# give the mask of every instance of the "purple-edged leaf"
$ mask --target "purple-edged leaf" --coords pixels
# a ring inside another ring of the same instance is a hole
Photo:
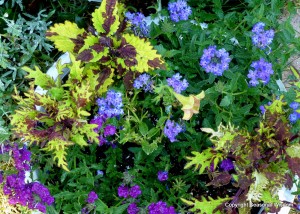
[[[126,90],[132,90],[133,88],[134,73],[131,71],[130,71],[126,73],[123,79],[123,80]]]
[[[212,186],[218,187],[229,184],[229,183],[231,180],[232,176],[226,171],[224,172],[220,172],[222,173],[217,172],[213,172],[212,174],[213,176],[213,180],[206,185],[207,186],[214,185]]]
[[[299,176],[300,176],[300,158],[296,157],[292,158],[289,156],[288,157],[287,155],[286,160],[288,163],[289,168],[293,174],[295,174]]]
[[[82,51],[77,57],[77,61],[78,60],[85,62],[88,62],[93,59],[93,53],[92,55],[91,50],[86,50]]]
[[[104,47],[100,44],[96,44],[90,47],[93,51],[94,50],[98,53],[102,52],[104,49]]]
[[[96,90],[98,90],[101,86],[102,85],[103,85],[106,79],[108,79],[112,71],[109,67],[105,67],[104,70],[103,68],[98,78],[98,80],[99,84],[96,86]]]

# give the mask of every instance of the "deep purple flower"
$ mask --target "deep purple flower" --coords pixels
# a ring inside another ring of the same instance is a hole
[[[98,115],[94,117],[90,122],[90,124],[95,124],[99,126],[93,130],[97,133],[100,131],[100,130],[103,124],[106,120],[107,119],[103,116],[98,116]]]
[[[137,214],[139,211],[139,209],[135,203],[131,203],[128,207],[127,210],[128,214]]]
[[[104,129],[104,135],[105,137],[113,135],[116,133],[116,127],[112,125],[107,125]]]
[[[167,121],[164,128],[164,132],[165,136],[167,136],[169,138],[170,142],[174,142],[177,141],[176,137],[179,133],[183,131],[183,127],[173,121],[169,120],[167,120]]]
[[[139,185],[135,185],[131,187],[129,191],[129,195],[133,198],[137,198],[142,193],[140,188]]]
[[[3,183],[4,180],[3,175],[3,171],[0,171],[0,184]]]
[[[263,22],[259,22],[254,25],[252,31],[253,35],[252,36],[252,41],[253,45],[263,50],[264,49],[269,45],[272,43],[274,36],[275,33],[272,29],[264,31],[265,25]]]
[[[118,189],[118,196],[120,197],[127,198],[129,195],[129,188],[123,185],[121,186],[119,186]]]
[[[222,170],[226,171],[230,171],[230,170],[234,169],[234,167],[233,163],[230,159],[226,158],[228,159],[224,159],[221,163],[220,166]]]
[[[98,195],[93,191],[91,191],[88,195],[87,202],[91,204],[92,203],[93,203],[98,199]]]
[[[187,5],[186,1],[182,0],[178,0],[177,2],[173,2],[168,4],[168,8],[170,15],[171,20],[175,22],[179,22],[181,20],[188,20],[189,17],[192,13],[191,7]]]
[[[151,203],[148,207],[149,214],[176,214],[175,208],[171,206],[172,207],[168,207],[166,203],[162,201],[160,201],[156,203]]]
[[[249,82],[250,86],[257,86],[259,83],[258,79],[259,80],[260,80],[264,83],[262,84],[266,84],[269,82],[271,74],[275,73],[274,72],[272,68],[272,64],[267,62],[262,58],[260,58],[260,60],[252,62],[251,66],[253,69],[254,70],[249,70],[247,77],[251,79],[250,80]]]
[[[210,46],[206,49],[204,49],[203,54],[200,60],[200,64],[204,70],[208,73],[212,73],[217,76],[222,76],[223,72],[229,68],[229,64],[231,60],[229,57],[229,53],[223,48],[218,50],[217,51],[216,46]]]
[[[151,76],[145,73],[146,74],[142,74],[134,80],[133,87],[137,89],[142,89],[146,92],[152,92],[152,88],[153,82],[151,79]]]
[[[30,170],[30,164],[29,164],[31,156],[31,152],[24,146],[23,148],[19,149],[17,144],[16,143],[12,149],[12,152],[15,164],[16,169],[19,170]]]
[[[178,73],[172,76],[172,77],[167,79],[167,81],[168,85],[172,87],[173,88],[175,92],[180,94],[182,91],[186,90],[189,84],[188,83],[186,79],[181,80],[179,80],[183,77]]]
[[[164,181],[168,180],[168,172],[166,171],[159,171],[157,176],[159,181]]]

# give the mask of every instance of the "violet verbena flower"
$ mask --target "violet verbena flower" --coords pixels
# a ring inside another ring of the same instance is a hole
[[[225,171],[229,171],[233,169],[234,169],[234,167],[233,163],[230,159],[226,158],[228,159],[225,159],[221,162],[220,167],[221,169]]]
[[[189,17],[192,13],[191,7],[187,5],[186,1],[182,0],[178,0],[177,2],[173,2],[168,4],[168,12],[169,10],[171,20],[175,22],[179,22],[181,20],[188,20]]]
[[[263,106],[265,105],[262,105],[258,108],[260,109],[262,114],[264,114],[266,111],[265,107]]]
[[[134,80],[133,87],[137,89],[142,89],[146,92],[151,92],[152,90],[153,81],[151,80],[151,76],[147,74],[142,74]]]
[[[127,198],[129,195],[129,188],[123,185],[122,185],[118,187],[118,196],[120,197]]]
[[[87,202],[91,204],[92,203],[93,203],[98,199],[98,195],[93,191],[91,191],[88,195]]]
[[[297,112],[295,111],[289,115],[289,119],[291,123],[295,123],[299,120],[297,119],[300,119],[300,114]]]
[[[99,126],[93,130],[96,132],[97,134],[100,130],[103,124],[106,120],[107,119],[103,116],[100,116],[96,115],[90,122],[90,124],[95,124]]]
[[[159,181],[164,181],[168,180],[168,172],[166,171],[159,171],[157,176]]]
[[[271,30],[265,30],[265,23],[261,22],[257,22],[253,27],[252,32],[253,33],[252,37],[252,41],[253,45],[263,50],[264,49],[269,45],[272,43],[274,36],[275,33],[274,30],[270,29]]]
[[[203,54],[200,60],[200,64],[204,70],[208,73],[212,73],[217,76],[222,76],[223,72],[229,68],[229,64],[231,60],[229,57],[229,53],[223,48],[218,50],[217,51],[216,46],[210,46],[206,49],[204,49]]]
[[[128,214],[137,214],[139,211],[139,209],[135,203],[131,203],[128,207],[127,210]]]
[[[149,214],[176,214],[176,211],[174,207],[172,206],[168,207],[166,203],[162,201],[160,201],[156,203],[151,203],[148,207]]]
[[[115,117],[123,114],[124,112],[122,108],[123,106],[122,99],[122,95],[120,92],[116,92],[113,90],[109,90],[107,93],[106,98],[98,98],[96,101],[99,107],[98,113],[101,117],[102,116],[109,118]]]
[[[169,138],[170,142],[174,142],[177,141],[176,137],[179,133],[183,131],[183,127],[173,121],[169,120],[167,120],[167,121],[164,128],[164,132],[165,136]]]
[[[132,29],[135,35],[139,36],[148,37],[149,35],[149,28],[147,25],[146,20],[145,22],[145,17],[142,13],[138,12],[136,13],[126,12],[125,15],[125,17],[128,19],[126,20],[132,24]]]
[[[293,110],[297,110],[299,107],[299,103],[297,102],[292,102],[291,104],[290,102],[290,106],[289,104],[290,108],[292,108]]]
[[[131,187],[129,191],[129,195],[133,198],[137,198],[140,194],[141,195],[142,192],[141,191],[139,185],[135,185]]]
[[[104,129],[104,137],[110,136],[115,134],[116,132],[116,127],[112,125],[107,125]]]
[[[19,149],[17,144],[16,143],[12,149],[12,152],[15,164],[16,169],[19,170],[30,170],[30,164],[29,164],[31,156],[31,152],[28,150],[27,150],[25,146],[21,149]]]
[[[168,85],[172,87],[173,88],[175,92],[180,94],[182,91],[186,90],[187,86],[188,88],[188,83],[186,79],[181,80],[179,80],[183,77],[178,73],[172,76],[172,77],[167,79],[167,81]]]
[[[272,68],[272,64],[267,62],[262,58],[259,58],[261,59],[257,61],[253,61],[251,64],[252,70],[249,70],[247,77],[250,78],[249,85],[252,86],[257,86],[259,83],[259,79],[264,83],[262,84],[266,84],[269,82],[270,78],[270,77],[274,72]]]

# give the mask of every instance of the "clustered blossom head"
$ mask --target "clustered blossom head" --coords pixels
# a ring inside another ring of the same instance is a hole
[[[107,93],[106,98],[98,98],[96,101],[99,107],[98,114],[101,116],[105,116],[106,118],[110,118],[118,116],[123,114],[124,112],[122,108],[123,106],[122,99],[122,95],[120,92],[116,92],[113,90],[109,90]]]
[[[133,198],[137,198],[142,193],[140,188],[139,185],[135,185],[131,187],[129,191],[129,195]]]
[[[174,207],[172,206],[168,207],[166,203],[162,201],[160,201],[156,203],[151,203],[148,207],[149,214],[176,214],[176,211]]]
[[[252,37],[252,41],[253,45],[261,49],[265,49],[267,46],[271,44],[274,37],[275,31],[271,29],[269,30],[265,30],[265,23],[261,22],[257,22],[253,27],[252,32],[253,33]]]
[[[272,64],[267,62],[262,58],[259,59],[261,60],[255,61],[254,60],[251,64],[252,70],[249,70],[247,77],[250,78],[249,85],[252,86],[256,86],[259,84],[259,80],[260,80],[264,83],[262,84],[266,84],[269,82],[270,78],[270,77],[274,72],[272,68]]]
[[[98,195],[93,191],[91,191],[88,195],[87,202],[91,204],[92,203],[93,203],[98,199]]]
[[[148,28],[147,24],[145,20],[145,16],[141,13],[139,12],[135,13],[127,12],[126,11],[125,16],[127,19],[132,25],[132,29],[135,35],[139,36],[148,37],[149,35],[149,26]]]
[[[119,197],[128,198],[129,196],[133,198],[137,198],[142,193],[140,188],[139,185],[135,185],[130,188],[124,185],[122,185],[118,187],[118,195]]]
[[[189,17],[192,13],[191,7],[186,4],[188,3],[184,0],[178,0],[177,2],[173,2],[168,4],[168,12],[169,10],[171,20],[175,22],[178,22],[182,20],[188,20]]]
[[[221,162],[220,167],[221,169],[225,171],[229,171],[233,169],[234,169],[234,165],[232,161],[233,160],[231,160],[227,158],[228,159],[225,159]]]
[[[224,48],[217,50],[216,46],[210,46],[206,49],[204,49],[203,54],[200,60],[200,64],[204,70],[208,73],[212,73],[217,76],[222,76],[223,72],[229,68],[229,64],[231,60],[229,56],[229,54]]]
[[[159,171],[157,176],[159,181],[164,181],[168,180],[168,172],[166,171]]]
[[[186,90],[189,84],[188,83],[186,79],[181,80],[179,80],[183,77],[178,73],[172,76],[172,77],[167,79],[167,81],[168,85],[172,87],[173,88],[175,92],[180,94],[182,91]]]
[[[299,107],[300,107],[298,102],[293,102],[289,105],[290,107],[293,111],[289,116],[289,119],[291,123],[296,123],[300,118],[300,113],[297,112],[298,109],[299,111]]]
[[[181,132],[184,130],[182,126],[181,126],[177,123],[173,121],[169,120],[167,120],[167,121],[164,128],[164,132],[165,136],[169,138],[170,142],[174,142],[177,141],[176,136]]]
[[[27,206],[31,210],[37,209],[41,212],[46,213],[46,205],[50,205],[54,202],[54,198],[51,195],[48,189],[43,185],[37,182],[25,183],[25,171],[30,169],[30,157],[31,153],[24,147],[20,149],[18,147],[16,143],[15,145],[11,147],[9,146],[12,151],[12,157],[14,158],[15,166],[19,173],[15,174],[8,175],[4,181],[3,189],[3,193],[8,196],[10,205],[14,205],[19,204],[23,206]]]
[[[128,207],[127,210],[128,214],[138,214],[139,210],[139,209],[135,203],[131,203]]]
[[[142,89],[146,92],[151,92],[152,90],[153,81],[151,80],[151,76],[145,73],[146,74],[142,74],[134,80],[133,87],[137,89]]]

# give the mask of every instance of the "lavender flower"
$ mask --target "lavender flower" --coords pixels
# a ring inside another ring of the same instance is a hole
[[[262,114],[264,114],[266,111],[265,107],[263,106],[265,105],[262,105],[258,108],[260,109]]]
[[[90,122],[90,124],[95,124],[99,126],[93,130],[97,133],[100,131],[100,130],[103,124],[106,120],[107,119],[103,116],[98,116],[98,115],[94,117]]]
[[[158,180],[160,181],[164,181],[168,180],[168,172],[166,171],[159,171],[157,177],[158,175]]]
[[[129,188],[123,185],[121,186],[119,186],[118,189],[118,196],[120,197],[127,198],[129,195]]]
[[[99,107],[98,114],[105,117],[110,118],[121,115],[124,113],[122,108],[123,106],[122,99],[122,95],[120,92],[116,92],[113,90],[109,90],[107,93],[107,94],[106,98],[98,98],[96,101]]]
[[[272,68],[272,64],[267,62],[262,58],[259,58],[261,59],[257,61],[253,61],[251,64],[251,67],[255,70],[250,70],[247,76],[249,79],[250,77],[249,85],[252,86],[257,86],[259,83],[259,79],[264,83],[262,84],[266,84],[269,82],[271,74],[275,73],[274,72]]]
[[[168,207],[166,203],[162,201],[160,201],[156,203],[151,203],[148,207],[149,214],[176,214],[176,211],[174,207],[172,206]]]
[[[128,214],[137,214],[139,211],[139,209],[135,203],[131,203],[128,207],[127,210]]]
[[[216,46],[209,46],[206,50],[205,48],[202,56],[200,60],[200,64],[204,70],[208,73],[212,73],[217,76],[222,76],[223,72],[229,68],[229,64],[231,60],[229,57],[229,53],[223,48],[218,50],[217,51]]]
[[[182,0],[178,0],[177,2],[170,3],[168,4],[168,8],[170,15],[171,20],[175,22],[179,22],[181,20],[188,20],[188,18],[192,13],[191,7],[187,5],[186,1]]]
[[[151,76],[147,74],[141,74],[139,77],[134,80],[133,87],[137,89],[142,89],[146,92],[151,92],[152,90],[153,81],[151,80]]]
[[[272,29],[264,31],[265,25],[265,23],[261,22],[257,22],[253,27],[252,32],[253,33],[252,37],[252,41],[253,45],[263,50],[264,49],[269,45],[271,44],[274,37],[275,32]]]
[[[233,169],[234,169],[234,167],[233,163],[230,159],[226,158],[228,159],[225,159],[221,162],[220,167],[221,169],[225,171],[229,171]]]
[[[175,92],[180,94],[182,91],[186,90],[187,86],[188,88],[188,83],[186,79],[181,80],[179,80],[183,77],[178,73],[172,76],[172,77],[167,79],[167,81],[168,85],[172,87],[173,88]]]
[[[136,186],[131,187],[129,191],[129,195],[133,198],[136,198],[142,193],[139,186],[138,185],[134,185]]]
[[[17,144],[16,143],[12,149],[13,157],[15,162],[15,166],[17,170],[30,170],[30,166],[29,161],[30,163],[31,152],[24,147],[21,149],[19,149]]]
[[[93,203],[98,199],[98,195],[93,191],[91,191],[88,195],[87,202],[91,204],[92,203]]]
[[[181,127],[178,123],[176,123],[170,120],[167,120],[166,124],[165,125],[164,132],[165,136],[167,136],[171,142],[173,142],[177,141],[176,137],[179,133],[183,131],[182,125]]]
[[[292,108],[293,110],[297,110],[299,107],[299,103],[297,102],[292,102],[291,104],[290,102],[290,106],[289,104],[290,108]]]
[[[299,118],[300,118],[300,114],[297,112],[295,111],[289,115],[289,119],[291,123],[296,123]]]
[[[126,11],[125,16],[127,19],[132,25],[132,29],[135,35],[139,36],[148,37],[149,35],[149,29],[145,20],[145,16],[141,13],[139,12],[135,13],[127,12]]]
[[[116,133],[116,127],[112,125],[107,125],[104,129],[104,135],[105,137],[113,135]]]

